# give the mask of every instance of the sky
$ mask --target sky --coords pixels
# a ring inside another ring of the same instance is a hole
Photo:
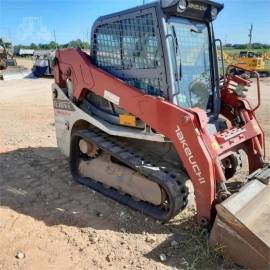
[[[54,40],[54,32],[57,43],[66,43],[71,40],[79,38],[85,41],[90,39],[91,29],[93,23],[97,17],[142,4],[143,0],[45,0],[0,0],[0,36],[8,38],[15,44],[45,43]],[[224,8],[214,23],[215,33],[216,38],[220,38],[225,43],[247,43],[250,24],[253,23],[253,42],[267,43],[270,44],[270,0],[216,0],[217,2],[224,3]]]

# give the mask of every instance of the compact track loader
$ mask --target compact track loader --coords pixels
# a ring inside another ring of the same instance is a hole
[[[90,56],[78,49],[57,50],[54,62],[54,71],[55,83],[52,87],[58,145],[65,155],[69,156],[71,173],[76,181],[147,215],[165,222],[177,215],[187,204],[189,192],[185,182],[190,179],[193,185],[195,193],[198,223],[211,229],[210,244],[221,245],[236,262],[246,266],[257,268],[269,268],[270,237],[269,220],[270,216],[269,187],[270,167],[264,160],[264,134],[256,118],[255,112],[260,105],[260,94],[259,75],[255,72],[258,95],[258,103],[253,107],[243,94],[252,82],[231,73],[235,66],[229,66],[221,81],[218,73],[217,56],[212,22],[224,6],[211,1],[195,0],[167,0],[151,3],[124,11],[98,18],[92,29],[91,52]]]

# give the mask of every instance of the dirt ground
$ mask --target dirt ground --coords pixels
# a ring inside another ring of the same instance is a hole
[[[41,79],[25,79],[13,81],[0,81],[0,238],[0,269],[40,269],[198,269],[220,269],[236,267],[223,258],[220,252],[209,249],[207,245],[205,232],[198,229],[194,221],[194,210],[189,208],[167,224],[161,224],[84,187],[73,182],[69,172],[67,159],[61,154],[56,145],[54,122],[50,86],[53,80],[45,78]],[[262,79],[262,105],[257,115],[266,132],[267,140],[270,135],[269,109],[270,103],[270,79]],[[160,258],[161,253],[167,257],[163,263]],[[269,144],[267,144],[267,153],[269,156]],[[251,90],[252,97],[256,96]]]

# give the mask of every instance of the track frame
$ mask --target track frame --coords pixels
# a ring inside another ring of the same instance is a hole
[[[158,164],[158,160],[151,159],[151,161],[146,162],[147,157],[141,151],[137,151],[126,143],[120,143],[113,137],[95,128],[91,129],[78,130],[73,133],[71,141],[70,164],[70,169],[73,177],[76,181],[93,189],[108,197],[109,197],[140,212],[150,216],[163,222],[165,222],[177,215],[180,211],[184,209],[187,204],[188,190],[185,184],[188,178],[184,173],[171,172],[165,173]],[[136,171],[143,175],[150,180],[156,183],[165,191],[168,201],[168,209],[153,205],[149,203],[135,200],[127,194],[123,194],[112,188],[106,188],[102,183],[87,177],[81,175],[78,168],[80,157],[79,141],[82,139],[92,144],[93,144],[106,153],[112,156],[127,165],[135,171]],[[151,166],[155,167],[156,170],[149,168],[149,162],[151,162]]]

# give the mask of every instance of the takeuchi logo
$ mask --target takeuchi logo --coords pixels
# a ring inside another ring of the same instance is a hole
[[[177,137],[179,140],[180,144],[181,144],[184,151],[193,170],[193,171],[198,178],[196,179],[198,180],[200,184],[202,184],[206,182],[204,177],[202,176],[202,172],[196,160],[195,159],[193,154],[179,126],[177,125],[176,133]]]

